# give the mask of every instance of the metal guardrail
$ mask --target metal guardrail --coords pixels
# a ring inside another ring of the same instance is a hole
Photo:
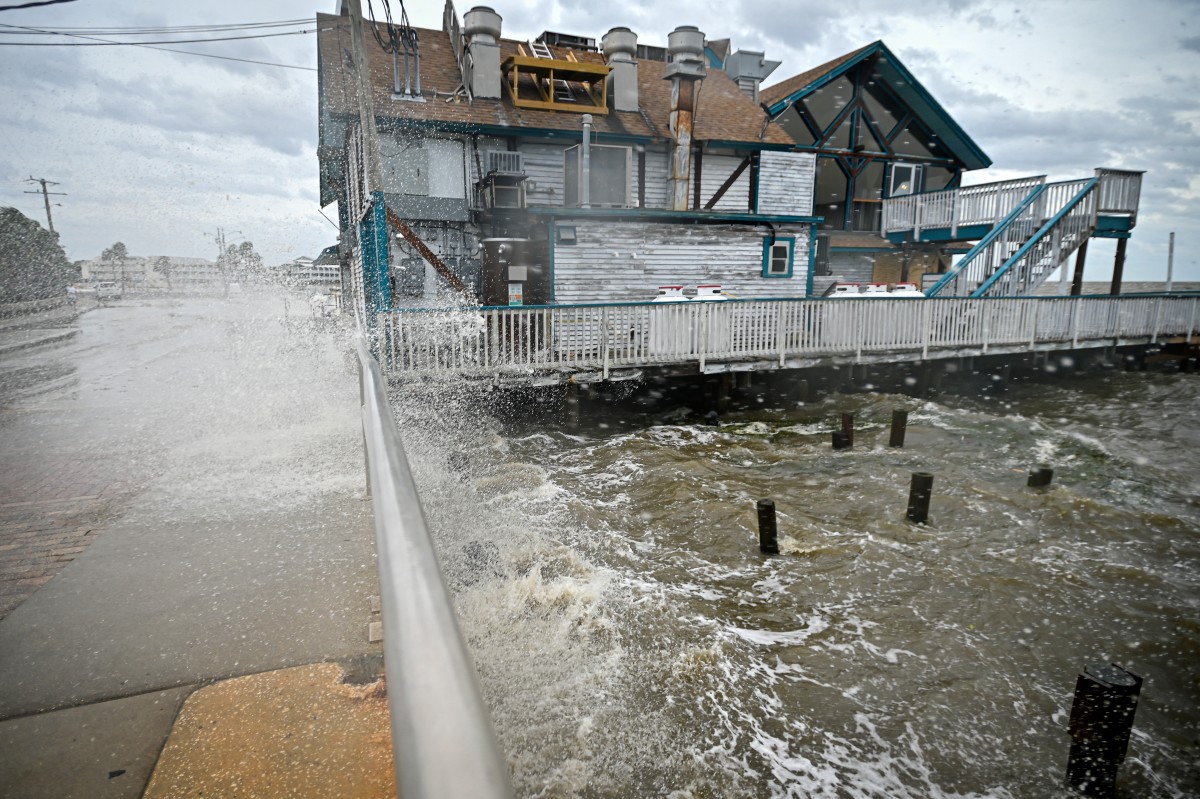
[[[449,797],[497,799],[513,797],[506,762],[502,756],[477,683],[474,667],[461,635],[395,422],[391,413],[382,372],[361,338],[357,338],[363,425],[370,490],[374,507],[378,567],[381,589],[385,663],[398,794],[405,799],[445,799]]]

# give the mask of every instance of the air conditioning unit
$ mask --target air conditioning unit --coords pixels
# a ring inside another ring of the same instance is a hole
[[[513,151],[488,150],[486,154],[486,173],[499,173],[520,174],[524,173],[522,152]]]
[[[491,201],[490,208],[512,208],[516,209],[525,208],[525,189],[522,182],[508,183],[496,180],[494,176],[487,186]]]

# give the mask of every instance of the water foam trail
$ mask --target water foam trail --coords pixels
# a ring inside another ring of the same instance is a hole
[[[1137,503],[1113,506],[1065,486],[1039,495],[1023,491],[1023,472],[1044,440],[1068,455],[1099,450],[1035,415],[995,414],[980,408],[911,403],[909,450],[887,451],[871,441],[885,426],[862,424],[864,445],[843,456],[828,452],[828,421],[794,416],[715,428],[662,425],[621,433],[507,435],[472,410],[467,431],[456,420],[430,425],[426,417],[476,408],[465,395],[436,411],[419,401],[419,478],[453,573],[471,573],[458,556],[473,540],[497,542],[497,567],[457,592],[468,632],[522,796],[889,796],[1005,797],[1055,794],[1072,670],[1111,634],[1109,601],[1135,603],[1149,589],[1186,593],[1195,570],[1143,567],[1123,589],[1112,578],[1147,541],[1130,528],[1122,545],[1094,531],[1134,523]],[[912,528],[899,518],[908,471],[936,468],[941,483],[934,528]],[[769,491],[779,499],[784,557],[763,561],[753,550],[753,500]],[[445,465],[447,443],[473,452],[465,481]],[[1175,751],[1158,731],[1150,748],[1169,772]],[[1143,651],[1170,645],[1171,633],[1156,625]],[[1130,651],[1117,644],[1105,657],[1126,658]],[[1175,791],[1179,777],[1153,778]],[[832,404],[810,412],[829,417]]]

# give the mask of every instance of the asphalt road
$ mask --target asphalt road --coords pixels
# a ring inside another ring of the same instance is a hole
[[[370,505],[362,499],[362,461],[356,377],[334,332],[314,329],[304,306],[285,309],[281,297],[119,302],[80,316],[77,335],[63,342],[0,357],[0,572],[10,600],[0,624],[0,721],[294,665],[353,657],[378,651],[367,639],[371,595],[377,593]]]

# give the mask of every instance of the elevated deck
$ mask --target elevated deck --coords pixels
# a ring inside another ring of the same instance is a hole
[[[379,315],[377,328],[383,368],[398,379],[479,379],[534,385],[638,378],[649,368],[687,374],[803,368],[854,363],[915,361],[966,356],[1146,344],[1171,336],[1192,336],[1200,319],[1200,295],[1160,295],[986,299],[851,299],[701,302],[397,311]]]

